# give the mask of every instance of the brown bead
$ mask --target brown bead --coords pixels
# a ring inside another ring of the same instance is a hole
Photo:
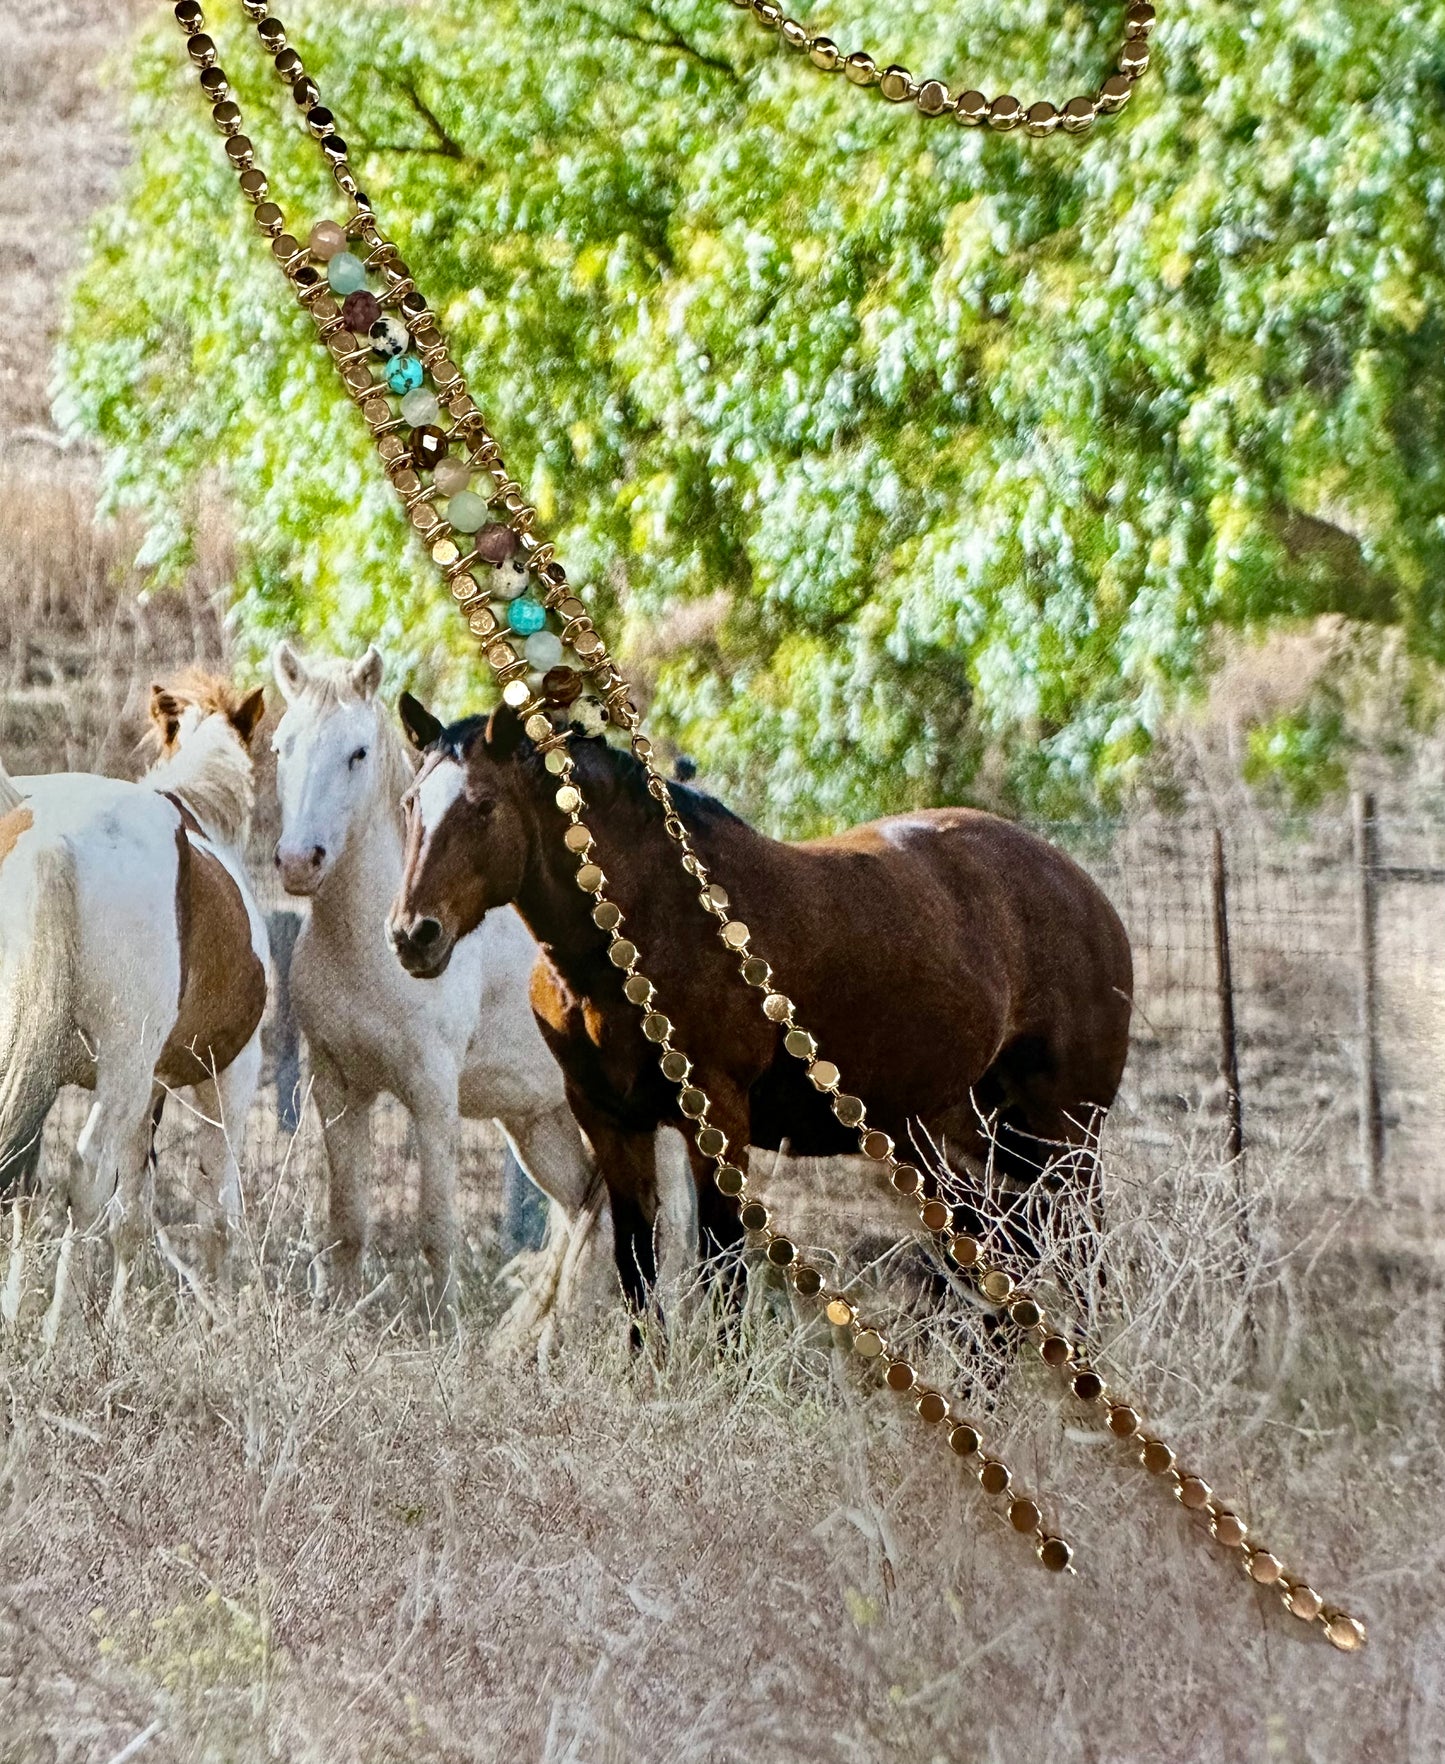
[[[978,1473],[980,1483],[986,1493],[994,1496],[1004,1493],[1009,1487],[1011,1480],[1011,1474],[1006,1465],[996,1459],[985,1459]]]
[[[1116,1404],[1110,1408],[1108,1419],[1109,1428],[1118,1438],[1128,1438],[1138,1431],[1141,1424],[1141,1418],[1138,1412],[1128,1405]]]
[[[941,1393],[933,1390],[926,1390],[918,1397],[916,1407],[921,1419],[931,1425],[940,1424],[948,1415],[948,1403]]]
[[[915,1194],[921,1185],[921,1175],[914,1166],[907,1164],[900,1164],[892,1171],[891,1182],[896,1191],[905,1195]]]
[[[875,1161],[886,1161],[893,1153],[893,1143],[889,1135],[878,1130],[871,1130],[864,1136],[862,1147],[865,1156]]]
[[[804,1297],[815,1297],[821,1290],[822,1278],[819,1270],[808,1264],[796,1263],[791,1271],[791,1275],[795,1289]]]
[[[930,1199],[925,1202],[920,1210],[920,1217],[925,1228],[933,1232],[941,1232],[948,1229],[952,1221],[951,1208],[940,1199]]]
[[[1104,1394],[1105,1386],[1104,1380],[1094,1371],[1085,1370],[1077,1373],[1072,1380],[1072,1391],[1079,1400],[1086,1402],[1096,1401]]]
[[[1042,1516],[1041,1510],[1034,1501],[1025,1497],[1020,1497],[1010,1503],[1008,1515],[1010,1524],[1015,1530],[1023,1534],[1033,1532],[1039,1526]]]
[[[359,334],[366,334],[382,315],[381,303],[373,293],[365,289],[358,289],[347,295],[341,305],[342,316],[349,329]]]
[[[780,1236],[773,1239],[769,1244],[766,1252],[767,1260],[774,1266],[785,1267],[793,1261],[796,1251],[794,1244],[786,1238]]]
[[[1067,1364],[1072,1356],[1072,1347],[1067,1339],[1058,1335],[1049,1335],[1040,1345],[1040,1353],[1045,1362],[1052,1367],[1058,1367]]]
[[[961,1423],[951,1429],[948,1436],[950,1448],[961,1457],[971,1456],[978,1452],[981,1444],[981,1437],[977,1430],[969,1424]]]
[[[444,431],[433,425],[424,425],[414,430],[412,435],[411,452],[417,467],[422,470],[433,471],[438,463],[447,455],[448,437]]]
[[[562,706],[570,705],[581,695],[583,688],[582,677],[574,670],[560,666],[547,671],[543,678],[543,692],[552,703]]]
[[[885,1376],[888,1387],[896,1392],[905,1393],[912,1388],[916,1380],[914,1369],[905,1361],[892,1361],[888,1367]]]

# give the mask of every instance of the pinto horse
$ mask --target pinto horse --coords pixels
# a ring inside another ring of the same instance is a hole
[[[0,769],[0,1197],[33,1187],[43,1126],[60,1087],[69,1083],[93,1090],[94,1101],[67,1174],[50,1185],[81,1230],[106,1213],[116,1254],[112,1304],[119,1302],[143,1218],[142,1183],[155,1119],[169,1089],[192,1089],[202,1121],[200,1162],[218,1205],[217,1249],[240,1211],[240,1176],[232,1136],[242,1134],[261,1066],[259,1028],[266,997],[267,939],[241,857],[252,809],[254,784],[251,742],[264,710],[264,698],[196,672],[152,691],[150,713],[159,757],[139,783],[73,772],[12,779]]]
[[[893,816],[829,838],[794,844],[768,839],[700,790],[674,786],[675,805],[702,859],[775,967],[775,980],[867,1106],[869,1121],[904,1145],[917,1125],[964,1168],[988,1167],[1014,1185],[1035,1184],[1043,1171],[1091,1169],[1097,1125],[1114,1098],[1127,1055],[1133,969],[1127,936],[1109,901],[1073,860],[1015,824],[972,809],[944,809]],[[391,914],[392,946],[412,974],[441,974],[455,945],[492,911],[511,902],[542,946],[532,981],[533,1010],[567,1078],[568,1100],[598,1153],[618,1227],[649,1210],[649,1137],[659,1123],[685,1126],[591,915],[552,800],[557,784],[510,709],[444,726],[413,699],[402,698],[403,722],[426,756],[407,798],[406,870]],[[665,1012],[713,1102],[710,1118],[734,1143],[818,1157],[857,1150],[737,975],[736,956],[705,930],[694,883],[681,869],[637,760],[602,740],[574,738],[572,748],[600,863]],[[716,1242],[736,1240],[738,1225],[695,1157],[701,1220]]]

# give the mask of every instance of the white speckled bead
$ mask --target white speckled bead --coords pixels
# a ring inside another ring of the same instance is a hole
[[[490,592],[506,601],[515,600],[528,588],[528,574],[525,563],[522,558],[514,556],[495,566]]]
[[[392,358],[404,354],[410,346],[410,335],[405,325],[393,315],[385,315],[370,327],[368,335],[373,351],[385,358]]]

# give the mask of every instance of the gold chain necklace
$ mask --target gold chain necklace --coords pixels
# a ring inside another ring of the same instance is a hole
[[[1107,1427],[1222,1546],[1238,1551],[1248,1578],[1277,1590],[1289,1611],[1347,1653],[1365,1645],[1364,1623],[1326,1600],[1252,1536],[1245,1522],[1146,1425],[1139,1407],[1109,1389],[1077,1338],[1047,1318],[1041,1305],[989,1256],[980,1238],[955,1232],[952,1207],[924,1194],[920,1171],[900,1157],[889,1135],[868,1126],[864,1101],[842,1089],[842,1075],[801,1023],[744,923],[730,916],[727,892],[707,872],[655,761],[627,682],[567,578],[465,383],[431,311],[395,245],[383,236],[317,86],[265,0],[241,1],[353,211],[346,225],[319,220],[303,245],[293,236],[259,166],[196,0],[173,7],[244,199],[371,431],[388,477],[502,689],[555,780],[561,836],[633,1006],[721,1193],[736,1200],[750,1240],[803,1298],[817,1300],[830,1323],[849,1332],[852,1349],[945,1440],[1051,1572],[1071,1569],[1072,1547],[1047,1527],[1038,1501],[1016,1489],[1010,1467],[985,1448],[983,1430],[888,1344],[885,1332],[842,1293],[828,1288],[816,1259],[779,1231],[710,1116],[711,1100],[682,1049],[598,863],[570,753],[571,711],[589,675],[613,725],[625,731],[700,904],[761,1008],[866,1158],[885,1168],[895,1191],[916,1201],[921,1227],[1067,1382],[1073,1398],[1102,1410]],[[535,593],[512,594],[503,619],[478,579],[515,555],[535,581]],[[491,481],[485,498],[469,488],[472,478]]]
[[[935,78],[916,79],[907,68],[893,63],[880,72],[873,56],[865,51],[845,52],[830,38],[785,15],[774,0],[733,0],[764,28],[779,33],[784,43],[824,73],[841,71],[858,87],[877,86],[885,99],[895,103],[913,103],[925,118],[953,115],[961,126],[987,126],[1002,132],[1022,125],[1030,136],[1045,137],[1060,129],[1073,134],[1087,133],[1098,116],[1121,111],[1150,62],[1148,40],[1156,21],[1156,8],[1146,0],[1130,5],[1125,18],[1125,39],[1118,54],[1116,67],[1092,96],[1082,95],[1067,100],[1061,108],[1044,99],[1025,107],[1011,93],[988,99],[980,90],[968,89],[953,94],[946,83]]]

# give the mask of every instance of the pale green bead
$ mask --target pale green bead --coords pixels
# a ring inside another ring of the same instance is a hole
[[[461,490],[447,501],[446,518],[453,528],[464,533],[473,533],[479,530],[487,520],[488,511],[486,502],[481,496],[471,490]]]
[[[411,391],[402,398],[400,406],[401,415],[411,426],[418,427],[433,424],[437,421],[440,411],[439,401],[434,393],[427,388],[421,387]]]
[[[366,284],[366,270],[360,259],[350,252],[343,251],[338,253],[329,260],[327,267],[328,282],[334,292],[344,295],[363,289]]]

